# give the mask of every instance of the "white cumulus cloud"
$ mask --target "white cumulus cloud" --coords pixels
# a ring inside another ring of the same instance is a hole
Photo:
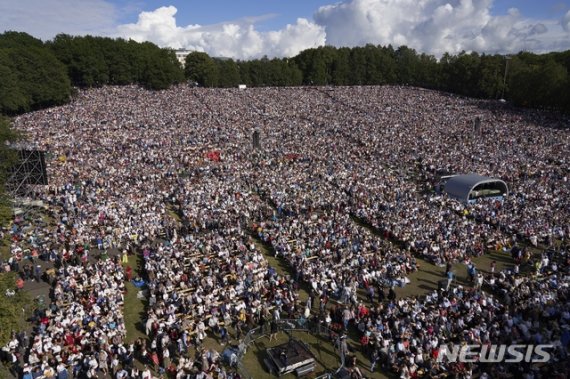
[[[138,2],[130,0],[122,7],[112,0],[0,0],[0,33],[6,30],[23,31],[45,40],[53,38],[56,34],[120,36],[140,41],[150,41],[164,47],[193,49],[213,55],[243,59],[256,58],[266,55],[270,57],[291,57],[305,49],[325,45],[340,46],[361,46],[369,43],[395,46],[406,45],[419,51],[440,56],[445,52],[456,54],[462,50],[490,53],[515,53],[522,50],[540,52],[570,49],[570,11],[559,9],[561,15],[551,19],[529,18],[514,8],[501,15],[493,12],[493,0],[342,0],[316,9],[312,19],[302,18],[277,30],[260,31],[256,24],[273,15],[264,15],[210,25],[180,25],[177,21],[177,10],[173,5],[139,13],[136,23],[120,24],[118,20],[125,15],[134,13]]]
[[[562,35],[559,23],[554,20],[536,20],[523,17],[517,9],[510,9],[506,15],[493,15],[491,11],[493,0],[350,0],[320,7],[314,15],[316,23],[323,26],[326,32],[327,44],[338,46],[355,46],[369,43],[385,45],[390,44],[398,46],[404,44],[421,51],[439,56],[445,52],[457,53],[463,50],[467,51],[511,53],[523,50],[542,51],[566,49],[570,48],[570,42],[567,37]],[[560,24],[568,29],[570,14]]]
[[[220,56],[241,59],[256,58],[266,55],[273,57],[293,56],[305,49],[324,45],[325,41],[324,28],[306,19],[299,18],[295,24],[291,24],[278,31],[261,32],[255,29],[254,25],[247,21],[208,25],[193,25],[181,26],[177,25],[176,18],[177,9],[173,6],[159,8],[153,11],[140,13],[137,22],[118,26],[118,35],[127,38],[131,38],[137,41],[151,41],[163,47],[184,48],[206,52],[212,56]]]

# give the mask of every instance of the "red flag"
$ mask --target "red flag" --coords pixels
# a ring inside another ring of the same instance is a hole
[[[210,159],[212,161],[219,162],[221,159],[221,152],[217,150],[213,150],[206,153],[206,158]]]

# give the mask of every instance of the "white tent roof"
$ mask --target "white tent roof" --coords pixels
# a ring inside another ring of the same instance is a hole
[[[494,183],[501,189],[504,194],[508,194],[508,187],[506,183],[499,179],[479,175],[477,174],[471,173],[464,175],[458,175],[451,178],[446,182],[444,190],[451,197],[464,202],[468,202],[469,195],[474,188],[481,184],[490,183]]]

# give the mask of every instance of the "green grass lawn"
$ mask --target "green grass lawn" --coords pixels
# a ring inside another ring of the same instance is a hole
[[[0,257],[3,259],[9,259],[10,255],[10,235],[5,235],[4,239],[0,240]]]
[[[126,281],[125,285],[126,291],[124,302],[124,319],[127,332],[127,342],[133,342],[139,338],[146,338],[143,321],[146,320],[146,313],[145,308],[146,304],[146,300],[140,299],[137,296],[139,289],[135,287],[132,283]],[[133,277],[136,277],[143,268],[143,259],[141,255],[138,254],[134,256],[129,256],[129,262],[123,265],[125,268],[129,266],[133,269]]]
[[[432,264],[420,258],[416,258],[420,267],[417,271],[409,275],[410,283],[403,288],[396,288],[395,290],[398,297],[419,296],[425,295],[437,288],[439,280],[445,279],[445,266],[440,267]],[[496,267],[495,272],[499,272],[504,269],[513,267],[514,263],[510,255],[502,252],[493,251],[471,260],[476,266],[479,272],[490,272],[490,267],[492,260],[496,261]],[[452,268],[456,275],[456,282],[460,285],[469,287],[467,267],[464,263],[456,263]]]
[[[312,374],[306,377],[310,378],[333,371],[340,366],[340,359],[331,342],[326,338],[309,334],[305,332],[292,332],[293,338],[302,341],[308,345],[316,360],[317,364],[316,369]],[[278,376],[272,376],[265,370],[263,360],[266,356],[266,349],[272,347],[288,342],[288,336],[282,332],[278,334],[276,340],[271,341],[266,337],[262,337],[254,341],[250,346],[244,358],[243,362],[249,374],[252,378],[275,378]],[[355,351],[359,367],[364,376],[368,378],[381,379],[391,378],[388,374],[383,372],[377,367],[374,373],[369,371],[370,363],[368,359],[358,350],[358,346],[351,344]],[[296,378],[296,374],[292,373],[280,378],[290,379]]]
[[[28,329],[29,325],[27,324],[26,320],[31,314],[33,303],[29,295],[26,291],[18,291],[15,296],[7,297],[5,293],[7,289],[15,290],[16,273],[11,272],[0,274],[0,296],[2,299],[2,303],[0,307],[0,347],[9,341],[11,332]]]
[[[26,320],[30,313],[31,300],[29,296],[26,292],[18,292],[14,297],[5,297],[6,289],[14,290],[17,274],[13,272],[5,273],[1,267],[0,270],[0,297],[2,300],[0,307],[0,347],[8,342],[11,332],[28,328]],[[7,260],[10,256],[10,236],[8,233],[0,242],[0,257]],[[12,213],[10,207],[6,205],[0,205],[0,212],[7,215]]]

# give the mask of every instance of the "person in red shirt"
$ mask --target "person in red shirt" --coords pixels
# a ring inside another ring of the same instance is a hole
[[[133,272],[132,267],[128,266],[127,265],[126,272],[126,276],[128,282],[129,280],[129,283],[132,279]]]

